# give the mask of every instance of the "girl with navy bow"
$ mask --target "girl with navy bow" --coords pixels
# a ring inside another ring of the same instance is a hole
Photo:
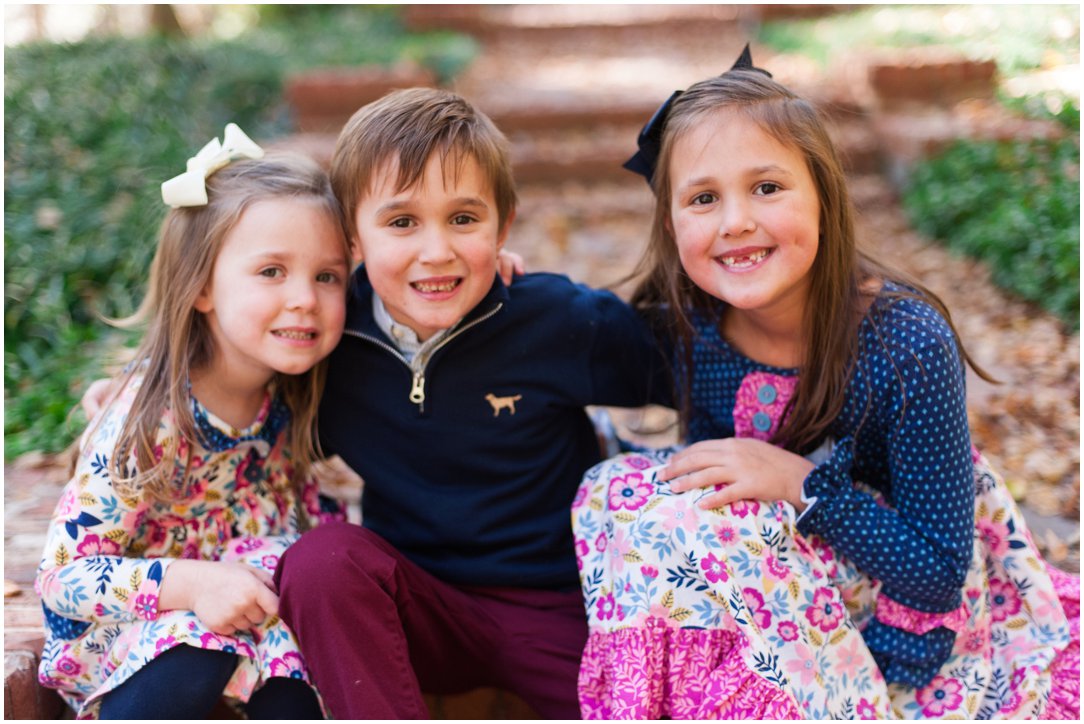
[[[845,179],[836,151],[815,108],[753,66],[747,50],[732,70],[673,95],[640,134],[640,151],[626,166],[647,177],[657,200],[653,230],[633,303],[656,319],[670,347],[686,448],[620,455],[588,471],[573,505],[573,524],[590,629],[579,681],[581,708],[588,718],[1079,718],[1079,580],[1044,564],[1006,487],[971,444],[965,402],[965,364],[971,364],[944,305],[933,293],[858,251]]]

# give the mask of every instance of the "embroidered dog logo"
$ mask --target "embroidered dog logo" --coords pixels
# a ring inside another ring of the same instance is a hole
[[[515,402],[521,399],[522,395],[499,397],[489,392],[485,397],[493,409],[494,417],[498,417],[502,409],[508,409],[513,416],[516,413]]]

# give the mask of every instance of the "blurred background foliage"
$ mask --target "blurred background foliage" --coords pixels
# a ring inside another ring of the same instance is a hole
[[[395,6],[223,5],[218,32],[190,37],[158,36],[97,38],[63,43],[34,42],[5,48],[5,349],[5,459],[32,450],[57,451],[70,443],[86,421],[70,412],[87,384],[110,368],[109,354],[133,340],[101,320],[131,314],[141,298],[159,223],[165,212],[158,193],[161,181],[183,171],[185,159],[234,120],[256,139],[271,139],[292,132],[292,120],[281,96],[287,73],[316,67],[411,62],[423,64],[446,82],[469,63],[478,49],[471,38],[450,32],[408,33]],[[991,264],[998,282],[1058,313],[1072,330],[1079,327],[1079,100],[1040,84],[1013,84],[1079,55],[1079,7],[1030,5],[1026,6],[960,6],[947,13],[924,6],[880,6],[808,20],[764,22],[758,40],[776,50],[812,57],[828,71],[837,49],[950,45],[978,58],[995,58],[1004,77],[1002,101],[1025,114],[1056,118],[1070,130],[1062,141],[956,145],[916,169],[904,200],[915,227]]]
[[[85,422],[80,414],[68,415],[86,385],[108,368],[108,354],[132,338],[100,320],[132,314],[142,297],[158,228],[166,210],[159,197],[159,183],[183,171],[186,158],[234,120],[253,138],[269,139],[289,133],[293,125],[282,97],[283,79],[290,72],[323,66],[390,65],[409,60],[429,67],[439,78],[448,79],[472,59],[476,46],[471,38],[447,32],[407,33],[392,6],[268,6],[243,7],[242,29],[227,40],[210,35],[190,38],[157,36],[93,38],[71,43],[38,42],[5,48],[5,206],[4,210],[5,278],[4,359],[6,459],[30,450],[63,450]]]
[[[1080,120],[1079,79],[1079,5],[1022,5],[917,6],[913,5],[872,6],[823,17],[762,24],[758,40],[779,52],[803,55],[818,64],[823,72],[834,73],[855,54],[930,45],[955,49],[973,60],[995,60],[1001,80],[997,100],[1023,116],[1054,120],[1067,130],[1061,140],[960,141],[914,168],[902,198],[912,226],[959,252],[989,263],[995,282],[1057,315],[1069,329],[1079,330],[1080,227],[1079,142]],[[1067,92],[1054,76],[1062,72],[1074,73],[1075,95]]]

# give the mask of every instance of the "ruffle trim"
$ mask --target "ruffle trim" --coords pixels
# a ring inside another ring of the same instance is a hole
[[[1047,563],[1047,568],[1069,623],[1070,633],[1070,641],[1068,646],[1057,654],[1050,668],[1052,680],[1051,694],[1041,718],[1046,719],[1069,720],[1080,721],[1080,577],[1063,572]]]
[[[650,626],[646,628],[633,628],[591,633],[585,647],[579,678],[579,696],[582,716],[586,719],[799,719],[803,716],[792,697],[778,685],[752,671],[740,654],[747,644],[740,632],[715,629],[689,629]]]
[[[889,626],[920,635],[940,627],[944,627],[958,633],[966,629],[968,618],[968,611],[963,603],[955,610],[943,613],[924,612],[904,605],[882,594],[878,594],[875,617],[878,621]]]

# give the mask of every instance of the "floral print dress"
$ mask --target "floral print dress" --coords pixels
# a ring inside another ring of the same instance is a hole
[[[573,525],[590,633],[582,661],[579,685],[581,708],[585,718],[630,719],[674,719],[1079,718],[1079,579],[1045,565],[1010,494],[982,457],[975,455],[976,520],[973,561],[967,575],[962,609],[941,617],[895,606],[877,594],[880,586],[814,536],[804,537],[794,528],[795,511],[789,504],[744,501],[706,512],[695,505],[710,489],[674,493],[653,475],[673,452],[667,450],[622,455],[601,463],[586,474],[573,505]],[[957,632],[955,648],[937,676],[925,688],[886,685],[860,631],[873,619],[916,633],[944,624]]]
[[[39,682],[58,691],[80,718],[96,718],[101,696],[117,687],[148,662],[172,647],[183,645],[238,653],[240,662],[224,693],[228,698],[244,702],[269,676],[309,679],[294,636],[278,617],[270,617],[255,628],[229,636],[212,633],[192,611],[158,609],[158,591],[168,567],[178,559],[239,561],[274,574],[281,553],[299,536],[299,506],[311,521],[322,517],[316,483],[309,480],[299,501],[290,486],[291,464],[285,442],[290,412],[269,392],[256,421],[244,431],[234,429],[192,400],[201,442],[190,449],[183,440],[177,455],[181,463],[191,452],[187,497],[173,504],[121,496],[113,487],[107,470],[115,441],[139,386],[136,380],[105,411],[90,440],[85,440],[74,474],[54,512],[36,582],[43,604],[47,634],[39,670]],[[160,426],[160,445],[173,428],[167,413]]]
[[[710,490],[675,493],[654,474],[673,453],[664,451],[618,456],[587,472],[574,503],[572,518],[590,632],[581,667],[580,700],[584,716],[610,718],[976,718],[1079,717],[1079,579],[1051,568],[1041,559],[1009,491],[971,445],[966,409],[965,370],[950,324],[916,292],[887,282],[863,318],[841,406],[826,431],[826,444],[810,456],[815,467],[804,480],[802,515],[786,502],[741,501],[707,512],[696,505]],[[693,338],[673,354],[675,377],[689,388],[688,440],[697,441],[735,437],[770,441],[783,423],[798,382],[799,369],[774,367],[747,357],[724,337],[719,322],[726,309],[692,310]]]

